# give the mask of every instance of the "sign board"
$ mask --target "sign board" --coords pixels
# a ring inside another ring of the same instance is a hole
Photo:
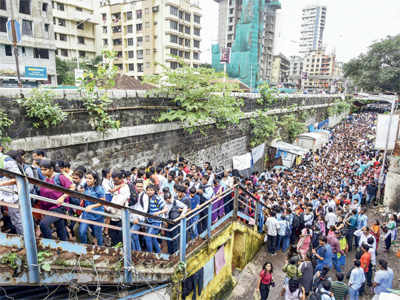
[[[251,168],[251,165],[252,157],[250,152],[240,156],[233,156],[232,161],[233,159],[233,169],[236,169],[240,171],[245,170]]]
[[[259,160],[263,158],[264,155],[265,143],[263,143],[252,149],[252,153],[253,163],[255,163]]]
[[[389,130],[390,115],[386,114],[379,114],[378,116],[376,130],[376,134],[375,149],[380,150],[384,150],[386,145],[387,136],[389,135],[388,146],[387,150],[392,150],[394,149],[398,131],[399,119],[399,115],[392,115],[392,122],[389,134]]]
[[[221,56],[220,61],[221,63],[225,63],[229,64],[230,62],[230,57],[231,49],[227,47],[223,47],[221,50]]]
[[[14,26],[16,34],[16,38],[17,42],[20,42],[21,40],[21,27],[19,22],[15,20],[14,21]],[[12,27],[12,23],[10,18],[7,22],[7,32],[8,40],[11,42],[13,42]]]
[[[25,77],[30,78],[40,79],[47,80],[47,68],[45,67],[39,67],[29,66],[25,66]]]
[[[77,86],[79,86],[81,82],[82,79],[83,81],[83,77],[84,71],[83,69],[75,69],[74,72],[75,78],[75,82]]]

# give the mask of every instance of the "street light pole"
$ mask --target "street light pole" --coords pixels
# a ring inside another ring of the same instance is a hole
[[[16,70],[18,83],[18,87],[21,88],[22,88],[22,83],[20,75],[18,52],[17,41],[17,36],[15,26],[15,22],[14,9],[12,1],[10,1],[11,19],[11,25],[13,44],[13,49],[15,58],[16,66]]]
[[[381,196],[381,192],[384,174],[384,170],[387,158],[387,153],[389,142],[390,134],[392,125],[392,121],[395,108],[396,101],[392,99],[391,104],[391,113],[390,113],[388,129],[386,137],[385,147],[383,161],[381,168],[381,169],[378,182],[378,189],[377,193],[378,203]]]

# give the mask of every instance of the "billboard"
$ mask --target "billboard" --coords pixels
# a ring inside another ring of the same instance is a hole
[[[389,132],[390,115],[386,114],[379,114],[378,116],[376,130],[376,135],[375,148],[379,150],[384,150],[386,145],[387,137],[389,133],[388,150],[393,150],[395,146],[396,139],[397,139],[399,120],[399,115],[393,115],[391,124],[390,133]]]
[[[45,67],[41,67],[25,66],[25,77],[30,78],[40,79],[47,80],[47,68]]]

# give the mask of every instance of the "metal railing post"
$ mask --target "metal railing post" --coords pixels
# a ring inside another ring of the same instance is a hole
[[[26,178],[21,176],[17,176],[16,178],[18,190],[18,194],[20,210],[21,219],[23,230],[24,243],[26,251],[26,257],[27,261],[29,278],[28,279],[29,283],[40,283],[39,266],[38,267],[37,249],[35,231],[30,196],[29,192],[30,192],[29,184]]]
[[[208,238],[211,238],[211,234],[212,218],[212,208],[213,204],[211,203],[210,203],[207,209],[207,230]]]
[[[238,212],[238,201],[239,193],[238,188],[235,188],[234,190],[233,211],[233,216],[235,222],[237,220]]]
[[[254,200],[253,200],[255,203],[255,218],[254,216],[255,220],[254,229],[256,231],[258,231],[258,218],[259,220],[258,216],[260,208],[260,206],[259,202],[258,202]]]
[[[180,261],[185,262],[186,260],[186,221],[187,220],[186,217],[180,220]]]
[[[124,264],[124,275],[125,283],[129,283],[128,284],[132,282],[132,273],[131,269],[132,263],[132,246],[131,242],[130,223],[129,213],[128,209],[123,209],[122,212],[122,228],[123,242]]]

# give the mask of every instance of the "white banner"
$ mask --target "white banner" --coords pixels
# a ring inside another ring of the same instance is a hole
[[[386,145],[387,135],[388,137],[389,129],[390,115],[386,114],[379,114],[378,116],[376,130],[376,135],[375,148],[379,150],[384,150]],[[392,115],[392,122],[390,130],[388,145],[388,150],[393,150],[395,146],[396,139],[396,135],[398,131],[399,115]]]
[[[255,163],[262,158],[263,158],[264,155],[265,143],[263,143],[252,149],[252,153],[253,163]]]
[[[245,154],[240,156],[233,156],[232,161],[233,159],[233,169],[235,169],[240,170],[238,171],[245,170],[251,168],[251,153],[249,152]]]

